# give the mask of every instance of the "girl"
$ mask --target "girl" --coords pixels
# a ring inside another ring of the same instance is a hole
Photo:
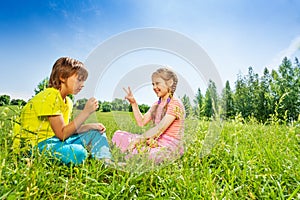
[[[87,78],[88,73],[82,62],[68,57],[62,57],[57,60],[53,66],[49,81],[49,86],[43,91],[39,93],[30,100],[23,109],[20,116],[20,123],[16,125],[14,131],[16,135],[13,144],[14,149],[27,146],[27,150],[30,150],[30,147],[37,147],[40,152],[49,152],[66,164],[72,163],[75,164],[80,164],[88,157],[87,149],[90,149],[92,157],[99,159],[105,159],[108,161],[111,157],[107,140],[105,133],[105,128],[103,124],[99,123],[83,124],[86,120],[98,107],[98,101],[94,98],[90,98],[82,111],[73,121],[69,122],[73,107],[71,99],[66,95],[73,94],[77,94],[84,87],[84,83]]]
[[[167,159],[173,159],[183,154],[183,130],[185,110],[180,100],[174,96],[178,80],[176,74],[168,68],[160,68],[152,74],[152,83],[154,91],[159,98],[158,102],[155,102],[146,114],[142,115],[137,104],[129,86],[128,90],[124,89],[127,94],[125,98],[128,100],[132,107],[135,119],[139,126],[143,126],[147,124],[151,121],[153,122],[155,126],[151,128],[143,134],[134,134],[123,131],[116,131],[111,141],[124,152],[128,152],[132,155],[140,152],[140,150],[149,153],[149,158],[157,163],[161,162]]]

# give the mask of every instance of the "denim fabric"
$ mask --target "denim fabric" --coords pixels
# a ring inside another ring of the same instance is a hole
[[[93,158],[98,159],[107,158],[111,159],[111,155],[105,132],[104,134],[96,130],[90,130],[90,131],[78,134],[73,135],[64,141],[59,140],[56,136],[50,138],[38,143],[38,150],[42,153],[50,152],[52,156],[54,156],[66,164],[71,164],[69,163],[77,164],[81,164],[88,156],[88,151],[90,152]]]

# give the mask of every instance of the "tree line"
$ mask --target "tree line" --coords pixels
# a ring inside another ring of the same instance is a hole
[[[186,117],[192,116],[199,118],[205,118],[209,119],[213,116],[217,114],[224,119],[232,119],[239,115],[245,119],[254,118],[264,123],[270,120],[295,121],[299,120],[300,112],[300,62],[296,56],[294,63],[285,57],[277,70],[270,71],[265,67],[262,77],[255,73],[252,67],[248,67],[248,75],[238,74],[233,90],[228,80],[220,95],[217,92],[216,84],[210,79],[209,83],[204,95],[199,87],[196,93],[194,99],[190,100],[188,96],[184,95],[181,99],[186,110]],[[116,98],[112,102],[104,101],[99,101],[99,110],[103,112],[118,111],[132,111],[130,104],[125,100]],[[19,99],[10,100],[10,96],[6,95],[0,95],[0,106],[7,105],[18,105],[22,106],[26,104],[25,100]],[[48,84],[48,78],[44,78],[34,90],[36,94],[45,89]],[[83,109],[87,99],[79,99],[73,105],[78,109]],[[150,107],[144,103],[138,106],[144,114]],[[74,100],[73,96],[69,97]]]
[[[99,107],[98,106],[98,111],[106,112],[117,111],[127,111],[132,112],[132,108],[130,104],[125,100],[117,98],[115,98],[112,102],[106,101],[98,101]],[[88,100],[88,99],[84,98],[85,99],[80,99],[76,101],[74,107],[80,110],[82,110]],[[139,107],[141,112],[143,113],[147,112],[150,107],[151,106],[149,106],[145,104],[140,104]]]
[[[231,89],[229,81],[226,81],[225,87],[222,91],[222,94],[217,94],[216,86],[213,81],[209,81],[207,89],[204,95],[202,94],[199,88],[194,99],[194,106],[192,106],[188,97],[184,96],[182,99],[184,105],[187,111],[187,115],[192,115],[201,118],[209,118],[218,113],[223,119],[231,119],[239,115],[245,119],[255,118],[260,122],[265,123],[271,120],[290,122],[299,120],[300,114],[300,64],[297,56],[293,64],[292,61],[285,57],[277,70],[268,71],[268,68],[264,68],[263,74],[260,78],[257,73],[255,73],[252,67],[248,67],[248,74],[245,75],[239,74],[235,83],[234,89]]]

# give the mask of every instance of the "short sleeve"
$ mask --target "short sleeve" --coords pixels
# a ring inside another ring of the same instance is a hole
[[[35,107],[36,115],[39,116],[45,116],[58,115],[62,115],[62,108],[61,110],[62,101],[63,101],[59,93],[58,92],[54,92],[50,90],[50,91],[45,93],[44,95],[40,97],[35,99],[36,102],[34,103]]]
[[[171,115],[176,117],[176,119],[180,119],[184,118],[184,108],[181,102],[179,101],[181,100],[176,99],[172,99],[169,104],[167,109],[166,114]]]

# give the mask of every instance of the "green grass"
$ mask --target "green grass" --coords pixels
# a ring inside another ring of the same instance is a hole
[[[185,133],[186,137],[186,151],[183,157],[167,165],[151,170],[147,170],[142,173],[127,172],[112,168],[106,167],[100,162],[89,158],[84,164],[77,166],[67,166],[54,162],[43,156],[37,156],[33,158],[25,158],[19,157],[11,152],[12,132],[12,123],[9,119],[15,115],[12,109],[0,108],[0,199],[300,199],[300,140],[298,135],[300,131],[299,124],[281,125],[275,122],[271,125],[264,125],[251,121],[247,123],[238,118],[230,122],[224,122],[222,131],[211,151],[207,155],[200,157],[205,136],[209,130],[209,122],[190,119],[186,121]],[[98,120],[106,126],[109,139],[115,130],[120,129],[139,132],[144,130],[136,126],[128,113],[123,112],[105,113],[98,112],[88,120],[92,122]]]

